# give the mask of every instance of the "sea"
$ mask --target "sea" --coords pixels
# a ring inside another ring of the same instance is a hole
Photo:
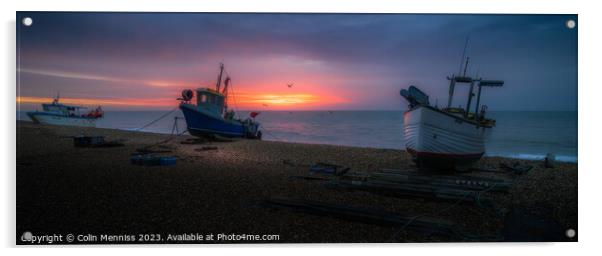
[[[263,140],[316,144],[324,144],[391,149],[403,149],[403,111],[263,111],[255,119],[262,124]],[[535,160],[543,159],[548,153],[553,153],[558,161],[577,163],[578,149],[577,111],[489,111],[488,117],[496,119],[496,125],[486,138],[486,155]],[[178,109],[170,113],[166,111],[107,111],[104,118],[97,121],[97,127],[150,132],[167,134],[181,132],[187,128],[182,114]],[[24,111],[17,113],[19,120],[29,120]],[[237,117],[248,117],[249,112],[239,111]]]

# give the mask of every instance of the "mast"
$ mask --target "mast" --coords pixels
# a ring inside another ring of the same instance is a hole
[[[449,96],[448,101],[447,108],[451,108],[454,93],[456,81],[456,76],[454,75],[453,74],[451,78],[447,77],[450,81],[449,90]],[[465,42],[461,59],[458,73],[458,77],[460,77],[462,73],[462,68],[466,55],[467,46],[469,41],[469,37],[467,35]],[[463,76],[465,77],[466,70],[468,63],[468,58],[466,58],[466,62],[464,65],[464,74]]]
[[[451,108],[452,101],[454,92],[455,84],[455,76],[451,76],[453,77],[451,78],[448,77],[449,81],[450,79],[449,92],[447,108]]]
[[[471,79],[469,92],[468,93],[468,98],[466,108],[465,115],[466,119],[468,117],[471,104],[472,98],[474,95],[473,90],[475,82]]]
[[[57,91],[56,96],[53,100],[53,104],[54,103],[58,104],[60,97],[60,92],[58,92]]]
[[[467,68],[468,66],[470,57],[466,57],[465,67],[464,68],[463,77],[466,77]]]
[[[469,39],[468,35],[466,38],[464,47],[459,69],[458,75],[460,75],[462,71],[462,65],[466,56],[466,51],[469,40]]]
[[[469,112],[470,108],[473,95],[474,95],[473,91],[474,87],[474,81],[472,78],[468,78],[470,81],[470,87],[468,93],[468,97],[466,107],[465,116],[467,119]],[[466,57],[465,67],[464,68],[463,77],[466,77],[467,68],[469,63],[469,57]]]
[[[481,93],[481,92],[482,87],[479,81],[478,88],[477,99],[475,109],[475,120],[478,120],[479,118],[479,109]]]
[[[230,77],[228,75],[224,81],[224,88],[222,92],[222,93],[224,96],[224,109],[226,109],[227,111],[228,105],[227,107],[228,90],[229,85],[231,81]]]
[[[218,92],[220,91],[222,76],[224,68],[224,64],[222,63],[220,63],[220,70],[216,84],[216,91]]]

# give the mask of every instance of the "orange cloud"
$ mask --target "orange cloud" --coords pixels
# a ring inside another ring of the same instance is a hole
[[[176,101],[172,98],[150,99],[134,99],[130,98],[114,99],[104,99],[82,98],[61,98],[60,101],[61,103],[73,105],[90,105],[113,106],[128,106],[157,107],[176,106]],[[39,97],[17,97],[16,100],[17,104],[24,103],[37,104],[48,103],[52,102],[53,98]]]
[[[39,75],[54,77],[74,79],[90,80],[130,84],[140,84],[155,87],[181,87],[182,83],[166,81],[148,80],[139,80],[125,79],[116,77],[88,74],[73,72],[60,71],[52,70],[43,70],[23,68],[19,68],[18,71],[20,72]]]

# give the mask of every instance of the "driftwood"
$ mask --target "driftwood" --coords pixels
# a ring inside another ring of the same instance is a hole
[[[533,167],[534,166],[528,165],[521,165],[521,164],[517,162],[511,165],[503,163],[500,164],[500,167],[509,171],[512,171],[514,174],[521,175],[528,173]]]
[[[87,147],[91,148],[110,147],[120,147],[125,145],[123,139],[117,140],[106,141],[104,136],[61,136],[61,138],[72,138],[74,143],[75,148],[76,147]]]
[[[329,179],[324,177],[310,176],[289,176],[289,180],[311,180],[309,181],[319,180],[323,181],[325,180],[329,180]]]
[[[219,148],[216,146],[204,146],[204,147],[193,149],[196,151],[203,151],[216,150]]]
[[[112,141],[104,141],[106,142],[99,144],[91,146],[93,147],[119,147],[124,146],[126,145],[122,142],[125,140],[114,140]]]
[[[163,153],[169,153],[173,151],[169,150],[160,150],[149,148],[139,148],[135,150],[140,154],[146,154]]]
[[[207,140],[199,138],[190,138],[180,142],[180,144],[194,145],[199,144],[203,144],[207,142]]]
[[[370,174],[369,178],[366,180],[374,180],[386,182],[405,184],[427,184],[434,187],[464,190],[475,191],[486,190],[494,192],[508,192],[513,183],[509,180],[497,179],[459,175],[455,175],[451,176],[447,175],[435,175],[423,174],[415,172],[393,172],[390,170],[382,170],[382,171]]]
[[[326,163],[320,163],[320,162],[314,164],[310,166],[310,172],[315,173],[329,174],[330,175],[340,176],[344,175],[350,171],[350,167],[347,167],[339,165]]]
[[[430,234],[441,234],[451,236],[455,236],[459,233],[454,230],[454,223],[439,219],[424,217],[413,217],[403,216],[398,214],[377,209],[363,208],[312,201],[304,200],[294,200],[283,198],[278,198],[261,202],[260,205],[265,207],[281,209],[288,209],[293,211],[322,216],[326,216],[365,223],[380,225],[388,227],[402,227],[406,229],[426,232]]]
[[[308,168],[312,166],[308,164],[295,163],[293,162],[289,159],[282,159],[282,164],[285,165],[293,167],[299,167]]]
[[[507,180],[456,175],[451,176],[445,175],[433,175],[407,170],[396,170],[386,169],[378,172],[370,173],[352,172],[342,176],[334,177],[324,184],[325,187],[333,189],[358,190],[394,197],[413,197],[431,200],[436,200],[454,202],[473,203],[483,207],[490,207],[495,208],[494,203],[481,197],[486,192],[498,192],[507,193],[513,183]]]
[[[388,183],[352,181],[339,180],[325,183],[326,188],[336,189],[358,190],[394,197],[409,197],[452,202],[475,203],[481,206],[492,207],[493,203],[487,199],[481,198],[481,194],[476,191],[466,191],[454,189],[440,188],[426,185],[410,184],[394,184]]]

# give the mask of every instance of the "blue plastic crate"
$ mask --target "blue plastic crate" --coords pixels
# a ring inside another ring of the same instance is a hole
[[[165,156],[143,155],[135,155],[131,157],[130,156],[130,160],[131,164],[147,166],[164,166],[175,165],[178,159],[174,156]]]
[[[175,165],[177,161],[177,158],[172,156],[167,156],[169,157],[161,157],[160,160],[160,165],[164,166],[171,165]]]

